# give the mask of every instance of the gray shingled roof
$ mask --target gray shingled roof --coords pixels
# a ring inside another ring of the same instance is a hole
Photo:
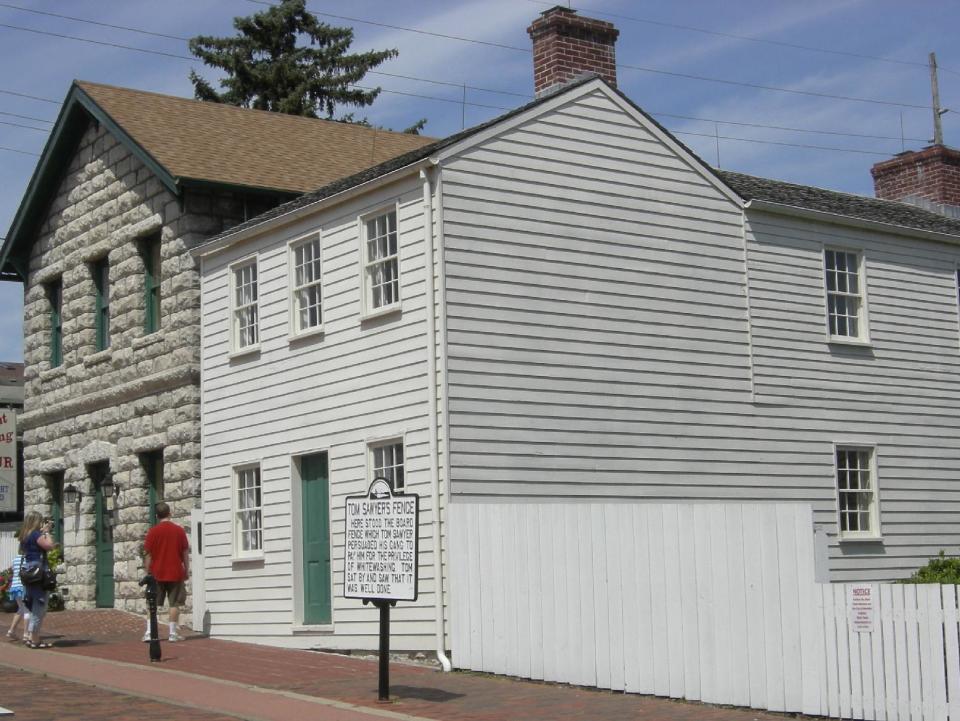
[[[960,236],[960,221],[909,204],[863,196],[757,177],[729,171],[714,170],[718,177],[741,197],[745,200],[761,200],[789,206],[922,230]]]

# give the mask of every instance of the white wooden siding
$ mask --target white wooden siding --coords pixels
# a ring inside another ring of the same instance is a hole
[[[763,415],[777,414],[796,422],[796,461],[814,470],[825,439],[876,444],[882,543],[839,543],[835,531],[836,501],[831,495],[814,505],[816,520],[828,527],[837,579],[903,577],[942,549],[954,555],[960,550],[960,493],[955,485],[960,467],[960,418],[956,412],[960,395],[960,344],[955,273],[960,254],[956,246],[763,213],[748,215],[747,236],[751,291],[751,314],[756,397]],[[863,253],[871,343],[867,348],[826,344],[823,274],[823,246],[848,248]]]
[[[829,536],[833,580],[903,577],[941,549],[960,553],[960,493],[951,487],[960,469],[958,422],[956,248],[910,239],[751,212],[744,237],[742,211],[693,168],[599,91],[511,129],[446,161],[442,169],[452,495],[466,498],[541,497],[592,499],[795,501],[810,503]],[[855,349],[831,351],[825,340],[821,244],[863,248],[866,254],[872,358]],[[884,542],[837,544],[833,442],[876,445]]]
[[[203,473],[206,593],[212,635],[297,647],[376,648],[378,629],[377,611],[354,600],[342,600],[344,497],[367,491],[366,442],[375,438],[404,436],[407,490],[421,494],[420,599],[416,604],[402,603],[395,608],[392,645],[398,649],[433,648],[435,577],[430,525],[434,512],[430,502],[422,193],[420,182],[412,178],[283,230],[204,260],[203,279]],[[297,479],[292,479],[292,457],[319,452],[328,452],[333,582],[333,625],[326,633],[298,627],[301,562]],[[398,199],[402,309],[398,313],[360,323],[360,259],[357,216]],[[288,240],[321,230],[324,333],[300,339],[289,339]],[[228,264],[237,258],[256,252],[259,262],[261,351],[248,356],[228,358]],[[263,560],[235,562],[232,558],[231,467],[255,460],[262,464]]]
[[[876,626],[873,632],[856,632],[851,624],[845,584],[815,584],[812,511],[802,504],[716,504],[496,502],[481,503],[456,500],[449,505],[451,567],[451,639],[453,664],[459,668],[712,703],[836,718],[918,721],[960,720],[960,667],[956,586],[873,584]]]

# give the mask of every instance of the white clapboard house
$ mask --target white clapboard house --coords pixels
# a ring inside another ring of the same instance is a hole
[[[506,115],[298,198],[214,238],[193,252],[202,260],[203,542],[206,610],[212,635],[296,647],[376,648],[377,612],[343,596],[345,496],[362,494],[376,474],[421,497],[419,600],[394,609],[392,648],[451,650],[451,638],[470,638],[468,604],[483,596],[484,614],[504,609],[504,596],[547,591],[509,573],[510,558],[531,552],[516,540],[525,534],[540,538],[539,554],[523,561],[542,581],[579,565],[567,539],[576,536],[589,545],[584,557],[625,559],[639,548],[648,561],[618,564],[624,590],[642,588],[659,552],[647,551],[634,518],[612,542],[604,508],[640,508],[651,525],[642,532],[660,551],[718,553],[716,538],[758,539],[745,553],[764,553],[800,549],[805,577],[835,582],[902,578],[942,549],[958,552],[960,521],[960,334],[957,281],[960,221],[909,205],[713,170],[619,91],[609,75],[573,79]],[[718,522],[699,508],[773,505],[790,528],[740,527],[741,509]],[[530,27],[536,44],[541,27],[575,16],[556,7]],[[582,576],[551,596],[576,597],[587,582]],[[652,538],[664,531],[663,507],[673,514],[672,541]],[[471,563],[494,543],[503,561]],[[773,596],[789,596],[797,581],[783,578]],[[514,633],[500,628],[502,644],[515,643]]]

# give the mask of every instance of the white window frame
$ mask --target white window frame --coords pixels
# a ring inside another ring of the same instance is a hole
[[[399,220],[399,203],[395,202],[389,205],[382,206],[377,209],[358,218],[358,227],[360,251],[360,285],[362,298],[361,315],[363,319],[373,318],[398,311],[401,305],[401,293],[402,283],[400,267],[401,263]],[[374,307],[373,300],[373,289],[370,279],[370,270],[373,265],[368,256],[368,223],[392,213],[394,217],[394,230],[396,237],[396,254],[377,260],[381,263],[387,260],[395,259],[396,267],[396,297],[392,303],[385,305]]]
[[[831,246],[824,246],[821,255],[821,270],[824,293],[825,330],[828,341],[832,343],[859,345],[866,345],[870,343],[868,304],[868,293],[866,271],[865,253],[860,249]],[[858,293],[854,294],[837,290],[831,291],[827,279],[828,274],[827,257],[828,253],[851,255],[856,258]],[[830,301],[832,296],[854,299],[858,306],[857,310],[856,321],[858,325],[858,335],[852,335],[833,333],[831,329],[831,322]]]
[[[323,285],[323,253],[322,232],[318,230],[307,235],[298,237],[288,243],[289,293],[289,336],[294,339],[322,333],[324,328],[323,320],[325,315]],[[296,284],[297,272],[297,251],[302,247],[313,243],[317,244],[317,254],[314,260],[319,266],[319,277],[314,281],[300,285]],[[320,321],[318,325],[301,328],[300,323],[300,309],[298,301],[298,293],[303,290],[316,287],[319,297],[319,305]]]
[[[879,482],[877,470],[877,447],[873,445],[860,443],[835,443],[833,447],[833,463],[834,475],[833,480],[836,496],[837,529],[838,537],[841,541],[849,541],[878,540],[882,537],[880,525],[880,503]],[[841,497],[846,493],[840,489],[840,470],[838,455],[841,451],[864,453],[868,453],[868,460],[867,469],[869,473],[870,489],[870,500],[867,512],[870,526],[869,530],[843,530]]]
[[[231,529],[233,556],[234,560],[243,560],[258,559],[263,557],[264,536],[263,521],[263,484],[262,465],[259,461],[235,466],[231,468]],[[241,474],[249,471],[254,471],[259,485],[259,505],[254,507],[240,507],[240,482]],[[259,523],[258,527],[260,544],[258,549],[243,549],[243,534],[250,532],[241,530],[240,514],[254,510],[259,516]]]
[[[261,276],[259,266],[258,257],[254,255],[246,257],[231,264],[228,269],[229,275],[230,340],[231,346],[231,356],[243,355],[254,352],[260,349],[260,322],[261,318],[260,307],[260,290]],[[237,305],[237,272],[252,266],[255,272],[254,287],[256,296],[253,302],[241,306]],[[245,345],[240,344],[241,339],[239,325],[240,312],[252,307],[255,313],[255,326],[256,341]]]
[[[405,435],[401,434],[368,441],[366,445],[367,483],[369,485],[377,475],[377,467],[375,463],[374,456],[377,449],[389,446],[400,446],[403,457],[402,461],[403,477],[403,483],[399,486],[394,485],[394,492],[404,492],[408,484],[407,479],[408,475],[407,470],[407,452],[405,440]],[[395,479],[391,479],[395,483]]]

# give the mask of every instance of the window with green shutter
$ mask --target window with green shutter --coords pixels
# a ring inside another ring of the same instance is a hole
[[[143,260],[145,273],[144,278],[145,312],[144,331],[146,335],[160,330],[160,315],[161,257],[160,250],[161,242],[160,235],[156,234],[147,238],[141,242],[140,252]]]
[[[55,368],[63,364],[62,331],[62,279],[58,279],[47,286],[47,293],[50,315],[50,365]]]
[[[51,519],[53,523],[53,534],[54,540],[62,546],[64,537],[63,489],[64,483],[64,474],[60,472],[52,474],[47,478],[51,501]]]
[[[164,500],[163,463],[163,450],[159,450],[141,454],[141,463],[145,473],[148,493],[148,522],[153,525],[157,522],[155,505],[160,501]]]
[[[93,265],[93,272],[96,295],[95,328],[96,342],[95,351],[102,351],[110,347],[110,317],[109,300],[110,296],[109,273],[109,261],[105,258]]]

